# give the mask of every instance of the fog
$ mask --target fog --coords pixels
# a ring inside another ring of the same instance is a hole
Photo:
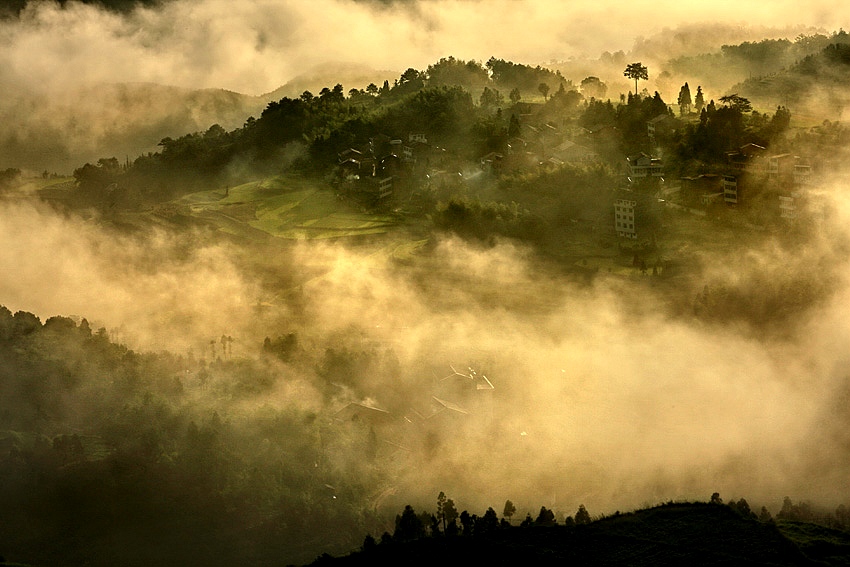
[[[726,40],[733,32],[718,33],[718,25],[737,30],[811,26],[833,31],[847,19],[847,8],[825,1],[808,4],[804,15],[792,0],[770,4],[769,8],[756,1],[693,4],[678,2],[639,2],[626,11],[611,3],[574,4],[506,0],[486,1],[360,2],[329,0],[309,3],[267,0],[232,3],[219,0],[177,1],[121,13],[110,12],[88,4],[69,2],[63,7],[51,2],[30,2],[19,18],[0,24],[0,59],[4,82],[35,89],[101,82],[151,82],[193,88],[221,88],[254,95],[269,92],[310,67],[329,62],[367,63],[378,69],[424,68],[445,55],[484,61],[493,55],[510,60],[535,63],[598,55],[604,51],[629,51],[640,37],[642,41],[662,31],[705,23],[708,29],[699,42],[703,49],[717,48],[716,39]]]
[[[394,480],[398,501],[429,501],[439,489],[454,494],[470,509],[498,504],[508,497],[531,510],[542,504],[569,511],[581,502],[602,513],[669,499],[702,499],[715,490],[771,505],[786,493],[829,504],[844,496],[843,475],[850,463],[846,416],[836,402],[847,394],[850,366],[845,347],[850,327],[842,312],[848,300],[847,206],[837,201],[833,220],[794,244],[756,235],[747,250],[702,257],[694,283],[659,293],[642,280],[601,276],[591,285],[577,283],[541,266],[522,248],[506,242],[482,249],[451,238],[442,239],[431,253],[414,266],[399,264],[382,254],[338,244],[303,243],[279,249],[276,259],[281,271],[293,271],[288,291],[260,282],[239,250],[202,234],[176,235],[163,231],[130,237],[73,216],[61,216],[41,204],[4,202],[0,225],[2,265],[16,267],[0,284],[0,296],[11,310],[29,310],[41,316],[79,315],[112,331],[112,337],[136,349],[203,353],[208,342],[223,334],[234,336],[237,356],[256,357],[263,336],[297,331],[306,344],[357,347],[365,340],[393,352],[399,367],[390,377],[377,374],[318,403],[327,416],[349,401],[363,401],[403,413],[428,404],[435,379],[470,366],[487,375],[495,387],[490,400],[464,421],[437,430],[437,437]],[[726,285],[744,294],[794,293],[811,283],[805,274],[824,284],[801,292],[805,303],[768,333],[742,321],[710,322],[676,310],[674,303],[695,301],[703,284]],[[216,402],[223,415],[270,403],[260,397],[246,406]],[[302,370],[288,377],[320,390],[318,376]],[[290,397],[283,403],[316,405],[318,397],[303,390],[303,401]]]

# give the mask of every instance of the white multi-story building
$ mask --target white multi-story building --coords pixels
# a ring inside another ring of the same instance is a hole
[[[780,195],[779,198],[780,217],[786,219],[792,219],[796,218],[796,210],[795,197],[792,195]]]
[[[636,201],[625,199],[619,199],[614,202],[615,226],[618,236],[632,239],[636,239],[637,235],[635,225],[635,210],[637,205]]]
[[[735,176],[725,175],[722,179],[722,184],[724,201],[727,203],[738,204],[738,181]]]

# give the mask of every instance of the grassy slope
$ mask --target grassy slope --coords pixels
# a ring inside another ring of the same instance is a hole
[[[333,192],[316,187],[314,183],[302,178],[291,176],[284,176],[243,184],[227,191],[219,189],[193,193],[182,198],[181,202],[188,205],[193,214],[211,221],[222,231],[241,236],[253,237],[256,230],[271,236],[297,240],[337,238],[387,233],[399,223],[393,215],[363,213],[352,209],[345,203],[338,200]]]
[[[805,522],[779,521],[776,525],[782,534],[797,545],[808,557],[829,565],[850,565],[850,534],[818,525]]]

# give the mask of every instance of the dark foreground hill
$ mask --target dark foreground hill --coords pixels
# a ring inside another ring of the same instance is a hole
[[[388,541],[342,558],[320,557],[315,563],[390,565],[416,559],[424,564],[450,561],[454,564],[519,565],[541,562],[545,564],[658,566],[663,565],[770,565],[774,566],[844,564],[850,556],[849,548],[834,542],[811,548],[809,557],[774,524],[741,517],[727,506],[707,504],[674,504],[601,519],[585,526],[517,527],[502,528],[486,536],[425,538],[405,543]]]

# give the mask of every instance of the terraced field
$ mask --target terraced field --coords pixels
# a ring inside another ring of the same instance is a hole
[[[188,206],[192,214],[213,222],[221,231],[249,238],[269,236],[298,240],[328,239],[383,234],[398,226],[399,220],[396,215],[355,211],[348,203],[339,200],[332,191],[317,187],[312,182],[293,176],[281,176],[248,183],[228,189],[216,189],[189,194],[181,199],[181,203]]]

